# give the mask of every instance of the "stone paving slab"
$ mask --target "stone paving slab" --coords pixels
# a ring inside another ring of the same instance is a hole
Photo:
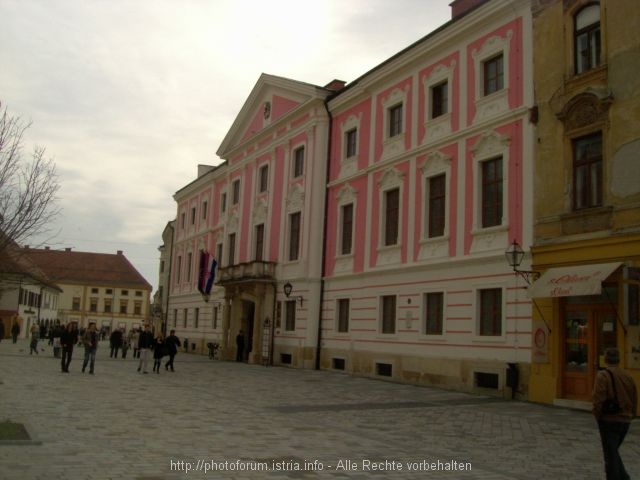
[[[106,342],[99,347],[95,376],[80,373],[82,350],[76,348],[70,374],[63,374],[49,346],[39,356],[30,356],[26,340],[16,343],[0,342],[0,411],[3,418],[26,424],[37,445],[0,445],[0,479],[12,480],[103,479],[164,480],[217,478],[232,479],[351,479],[379,478],[404,479],[604,479],[599,439],[595,420],[586,412],[355,377],[335,372],[297,370],[213,361],[205,357],[178,353],[175,372],[137,374],[134,359],[109,359]],[[632,477],[640,475],[640,425],[634,422],[621,452]],[[443,468],[470,464],[470,470],[408,470],[436,466]]]

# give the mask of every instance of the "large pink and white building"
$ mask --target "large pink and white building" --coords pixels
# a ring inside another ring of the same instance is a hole
[[[242,331],[247,361],[336,369],[359,375],[390,377],[397,380],[469,390],[483,388],[505,391],[507,363],[519,365],[521,393],[525,393],[531,355],[531,307],[522,282],[506,264],[504,252],[514,239],[527,251],[532,237],[532,193],[534,132],[530,1],[453,1],[453,20],[347,85],[337,82],[320,87],[268,75],[261,76],[219,149],[223,163],[216,167],[201,167],[198,178],[175,194],[178,210],[172,257],[168,323],[191,341],[219,342],[226,358],[235,358],[237,333]],[[212,296],[206,304],[196,288],[200,250],[216,254],[220,267]]]

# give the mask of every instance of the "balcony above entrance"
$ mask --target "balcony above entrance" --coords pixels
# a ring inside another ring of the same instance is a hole
[[[262,281],[271,283],[274,279],[274,275],[276,264],[275,262],[254,261],[252,262],[242,263],[219,268],[218,273],[219,278],[217,283],[223,286],[239,283]]]

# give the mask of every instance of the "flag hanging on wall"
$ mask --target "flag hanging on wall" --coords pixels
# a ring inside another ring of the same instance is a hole
[[[200,256],[200,263],[198,287],[200,293],[207,296],[210,294],[215,277],[215,270],[217,266],[217,262],[213,255],[201,249]]]

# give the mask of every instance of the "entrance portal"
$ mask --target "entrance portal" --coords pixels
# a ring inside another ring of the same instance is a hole
[[[242,305],[242,309],[241,328],[244,333],[244,351],[242,357],[242,362],[247,362],[250,354],[253,350],[254,319],[255,313],[255,304],[250,301],[243,300]]]
[[[563,348],[561,362],[563,367],[562,378],[562,388],[563,396],[570,399],[589,400],[591,396],[597,370],[604,367],[602,360],[605,349],[616,346],[616,324],[617,316],[614,306],[601,302],[601,297],[587,297],[568,297],[563,307],[564,326],[563,330]]]

